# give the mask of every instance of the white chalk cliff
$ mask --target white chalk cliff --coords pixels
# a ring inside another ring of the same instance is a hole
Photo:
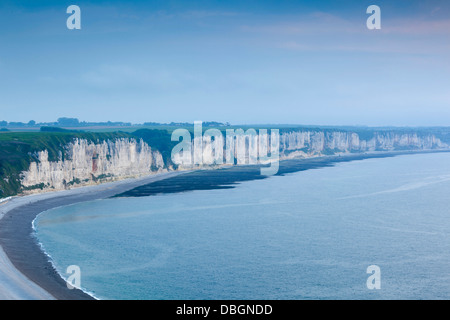
[[[334,153],[366,152],[379,151],[412,150],[446,149],[450,147],[432,134],[421,136],[415,133],[397,133],[392,131],[382,132],[374,132],[370,139],[361,139],[358,133],[342,131],[293,131],[280,135],[280,152],[282,157],[302,156],[306,157],[310,156]]]
[[[393,131],[373,132],[368,133],[369,139],[362,139],[357,133],[345,131],[295,130],[281,133],[279,137],[279,159],[296,158],[304,158],[315,157],[324,155],[380,151],[448,149],[450,147],[432,134],[420,136],[416,133],[398,133]],[[255,132],[241,135],[230,145],[228,135],[225,140],[221,135],[212,141],[208,136],[193,139],[191,143],[191,153],[185,162],[189,165],[181,165],[180,168],[191,168],[193,163],[195,167],[207,166],[214,164],[230,164],[229,155],[237,160],[231,163],[244,164],[256,164],[263,157],[271,153],[271,135],[270,130],[264,134]],[[179,153],[174,156],[175,163],[183,163],[182,158]]]
[[[142,140],[138,141],[131,139],[122,138],[112,141],[108,140],[100,143],[96,143],[78,139],[64,147],[65,151],[57,161],[49,161],[47,149],[37,153],[37,161],[31,163],[29,169],[21,174],[21,183],[25,190],[30,189],[59,190],[66,189],[74,185],[84,185],[125,178],[149,175],[162,170],[167,170],[162,155]],[[419,135],[415,133],[398,133],[394,131],[371,132],[366,136],[370,138],[363,139],[356,133],[347,131],[329,130],[303,130],[299,129],[281,133],[279,137],[279,153],[280,159],[299,157],[304,158],[313,157],[329,154],[335,154],[380,151],[411,150],[450,149],[448,145],[431,134],[425,135]],[[217,163],[218,158],[224,159],[219,164],[231,163],[226,159],[230,154],[237,159],[237,163],[256,163],[247,161],[253,156],[265,156],[272,148],[266,144],[270,139],[270,129],[266,134],[258,135],[252,135],[247,139],[240,137],[231,150],[226,150],[229,141],[219,136],[213,140],[205,135],[200,140],[192,139],[192,145],[191,156],[194,163],[202,162],[203,166]],[[201,143],[202,148],[198,150],[194,146]],[[224,150],[218,151],[222,145]],[[183,165],[178,167],[183,170]]]
[[[38,162],[32,162],[28,171],[22,172],[22,178],[21,182],[23,187],[31,187],[41,185],[46,189],[54,189],[58,190],[65,189],[73,185],[82,185],[111,180],[148,175],[161,170],[164,166],[163,158],[158,151],[153,151],[150,146],[141,140],[127,139],[121,139],[110,141],[110,140],[99,143],[88,142],[87,140],[77,139],[72,143],[65,146],[66,151],[64,157],[61,153],[59,161],[49,161],[47,149],[37,153]]]

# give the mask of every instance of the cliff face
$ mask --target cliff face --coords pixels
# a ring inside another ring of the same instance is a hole
[[[164,159],[160,152],[154,150],[144,141],[131,138],[120,138],[96,143],[83,139],[76,139],[72,142],[65,145],[57,161],[49,161],[49,155],[46,149],[36,153],[37,161],[31,162],[29,169],[21,173],[21,183],[23,191],[36,190],[60,190],[68,188],[73,185],[83,185],[124,178],[147,175],[170,168],[170,159]],[[311,157],[342,153],[380,151],[448,149],[450,146],[431,134],[404,133],[392,131],[356,133],[356,132],[333,130],[309,130],[294,129],[281,132],[279,138],[279,153],[280,159],[297,157]],[[228,164],[263,163],[271,151],[273,138],[270,132],[259,135],[255,132],[246,138],[241,136],[233,140],[216,131],[217,136],[213,139],[208,135],[198,138],[192,139],[190,158],[195,167],[216,164]],[[179,169],[187,168],[180,164]]]
[[[280,152],[283,157],[304,156],[309,156],[327,154],[340,153],[378,151],[411,150],[422,150],[443,149],[450,147],[432,134],[420,136],[416,133],[376,132],[372,133],[370,138],[362,139],[357,133],[342,131],[293,131],[285,133],[280,136]]]
[[[65,146],[65,153],[61,152],[59,161],[49,161],[47,149],[37,153],[38,162],[31,162],[29,170],[22,172],[22,178],[21,183],[25,190],[35,189],[37,188],[61,190],[67,188],[72,185],[78,185],[89,184],[100,181],[104,181],[129,177],[134,177],[151,174],[153,172],[161,170],[164,165],[162,155],[157,151],[152,151],[151,147],[141,140],[128,139],[122,138],[113,141],[109,140],[99,143],[95,143],[82,139],[77,139],[73,142]]]
[[[362,138],[357,132],[341,131],[325,131],[293,130],[282,132],[279,136],[279,155],[280,159],[299,157],[304,158],[336,154],[381,151],[449,149],[449,145],[443,142],[431,134],[419,135],[415,133],[399,133],[391,131],[381,132],[365,132],[366,137]],[[239,136],[230,142],[229,136],[224,137],[219,134],[214,141],[208,136],[193,139],[190,145],[191,152],[187,159],[183,160],[180,154],[175,154],[174,162],[179,163],[181,168],[188,168],[204,166],[208,166],[212,164],[251,164],[264,163],[263,157],[271,154],[272,145],[272,137],[270,133],[262,133],[254,132]]]

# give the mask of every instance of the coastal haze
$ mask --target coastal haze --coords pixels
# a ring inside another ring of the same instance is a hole
[[[0,41],[2,49],[0,57],[2,112],[0,120],[48,122],[60,117],[72,117],[94,122],[117,121],[140,123],[147,121],[162,122],[190,122],[207,119],[238,124],[259,124],[276,123],[289,124],[397,126],[450,126],[449,101],[450,71],[450,2],[442,0],[321,1],[317,2],[280,0],[138,1],[110,0],[91,1],[29,0],[5,0],[0,3]],[[81,29],[70,30],[66,27],[67,9],[71,5],[78,5],[81,11]],[[365,26],[370,15],[365,12],[371,4],[381,8],[381,30],[370,30]]]
[[[450,3],[443,1],[323,1],[314,4],[303,1],[77,1],[19,1],[0,3],[0,120],[0,299],[113,299],[186,300],[411,299],[450,299],[450,287],[447,282],[449,224],[450,158]]]

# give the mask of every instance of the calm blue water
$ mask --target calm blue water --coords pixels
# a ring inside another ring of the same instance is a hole
[[[81,286],[102,299],[435,299],[450,299],[450,154],[422,154],[340,163],[334,167],[304,171],[286,176],[242,183],[234,189],[200,191],[139,198],[121,198],[93,201],[50,210],[40,215],[35,222],[38,238],[60,272],[64,274],[68,265],[78,265],[81,269]],[[366,288],[367,267],[374,264],[381,268],[381,290],[370,290]]]

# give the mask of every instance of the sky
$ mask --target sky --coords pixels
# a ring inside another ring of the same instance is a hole
[[[283,124],[397,126],[450,126],[450,1],[442,0],[298,1],[294,0],[162,1],[113,1],[56,0],[40,1],[2,0],[0,4],[0,120],[27,122],[33,120],[40,122],[55,121],[60,117],[75,117],[85,121],[168,122],[218,121],[236,124]],[[69,16],[65,11],[69,5],[78,5],[81,10],[81,30],[69,30],[65,24]],[[368,30],[366,20],[371,16],[365,12],[369,5],[378,5],[381,10],[381,30]]]

